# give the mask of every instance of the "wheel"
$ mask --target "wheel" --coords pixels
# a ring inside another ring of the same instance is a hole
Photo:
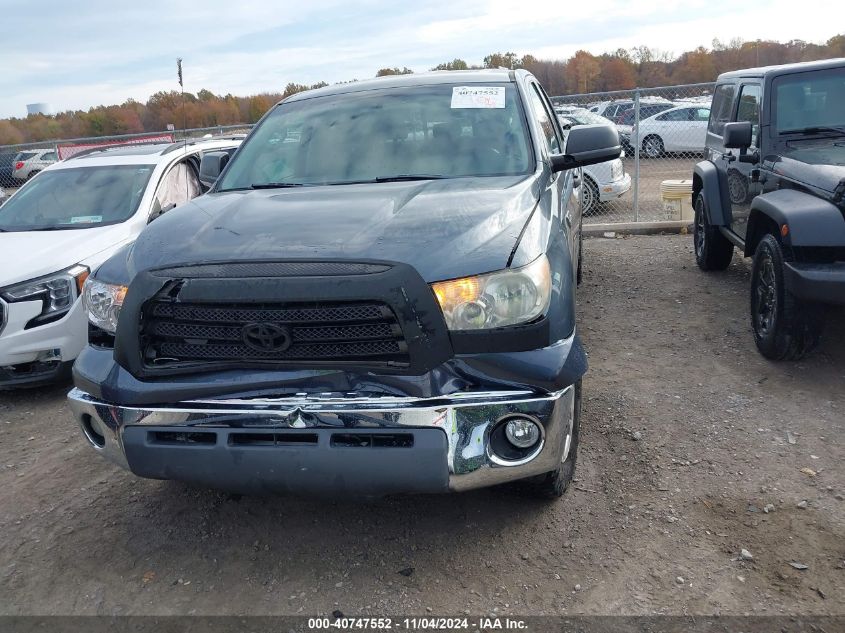
[[[771,234],[766,234],[759,243],[753,257],[750,299],[750,310],[754,339],[760,353],[771,360],[798,360],[817,346],[820,339],[823,321],[820,306],[799,301],[786,290],[784,279],[784,260],[783,251],[777,238]]]
[[[574,384],[574,397],[572,415],[572,426],[567,457],[556,470],[520,482],[525,493],[530,496],[541,499],[552,500],[560,498],[565,492],[574,477],[580,433],[581,385],[581,380]]]
[[[579,237],[578,256],[576,278],[576,285],[580,286],[583,280],[583,228],[579,233]]]
[[[644,154],[649,158],[658,158],[664,155],[665,152],[663,140],[658,136],[649,136],[644,140],[642,149]]]
[[[696,262],[703,271],[725,270],[730,264],[733,253],[733,246],[729,240],[719,232],[718,228],[710,224],[707,219],[705,198],[703,193],[699,193],[695,203],[694,229],[693,234]]]
[[[585,215],[589,214],[595,210],[599,203],[599,192],[598,187],[592,179],[585,175],[583,180],[582,191],[582,213]]]
[[[30,180],[42,170],[34,170],[27,176],[26,181],[27,182]]]

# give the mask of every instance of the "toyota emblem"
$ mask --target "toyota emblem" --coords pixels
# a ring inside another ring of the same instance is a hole
[[[242,339],[245,345],[253,350],[264,353],[273,352],[281,352],[287,350],[290,346],[292,342],[291,334],[288,328],[271,323],[251,323],[244,326],[242,330]]]

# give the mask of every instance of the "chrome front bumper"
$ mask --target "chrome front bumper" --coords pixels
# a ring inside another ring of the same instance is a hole
[[[573,385],[556,393],[540,394],[528,391],[504,391],[452,394],[446,397],[420,398],[318,394],[266,399],[195,400],[171,406],[132,408],[103,402],[76,388],[69,393],[69,404],[87,439],[98,453],[123,468],[149,477],[137,463],[146,451],[160,451],[153,456],[159,463],[169,455],[140,439],[127,453],[127,438],[137,438],[140,430],[169,429],[182,434],[202,431],[218,439],[212,452],[196,453],[209,447],[186,445],[180,448],[194,453],[169,453],[174,457],[187,454],[225,460],[227,468],[250,469],[250,453],[232,454],[242,449],[232,445],[230,435],[249,432],[288,433],[314,431],[315,451],[289,449],[270,454],[271,446],[262,448],[261,459],[279,455],[278,461],[269,466],[273,476],[283,477],[287,461],[296,460],[299,470],[311,469],[313,482],[329,493],[337,481],[354,482],[362,463],[376,466],[383,456],[394,469],[398,455],[404,477],[412,477],[415,466],[414,448],[384,448],[369,454],[363,462],[357,457],[345,465],[349,450],[333,451],[329,436],[333,432],[353,433],[418,430],[428,438],[441,438],[443,473],[444,490],[435,490],[436,486],[410,486],[410,491],[458,491],[500,484],[555,470],[568,455],[576,402]],[[498,420],[508,414],[524,414],[541,423],[542,439],[531,453],[516,461],[503,460],[491,451],[490,435]],[[226,471],[203,462],[193,461],[204,473],[191,473],[187,478],[214,486],[228,487],[213,473]],[[331,463],[335,479],[320,476],[320,464]],[[383,489],[392,492],[396,491],[388,480]],[[312,455],[322,455],[318,462],[308,462]]]

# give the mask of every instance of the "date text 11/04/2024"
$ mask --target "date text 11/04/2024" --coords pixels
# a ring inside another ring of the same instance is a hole
[[[463,617],[456,618],[438,617],[431,617],[385,618],[373,617],[351,618],[342,617],[338,618],[308,618],[308,630],[393,630],[476,630],[481,631],[504,630],[528,630],[528,623],[525,619],[506,617],[483,617],[475,619]]]

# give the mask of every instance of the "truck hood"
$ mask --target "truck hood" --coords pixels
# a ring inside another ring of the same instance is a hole
[[[845,142],[841,139],[828,139],[796,143],[785,151],[781,159],[775,162],[773,170],[777,173],[807,185],[816,187],[832,194],[845,178]]]
[[[106,251],[115,249],[126,242],[132,237],[128,223],[93,228],[68,230],[5,232],[0,234],[0,250],[7,265],[0,268],[0,287],[36,278],[66,269],[80,263],[92,266],[99,265],[99,261],[89,262],[88,260]],[[111,253],[106,253],[100,257],[104,258]]]
[[[427,282],[504,269],[537,200],[537,179],[534,175],[514,177],[462,178],[427,181],[305,187],[286,189],[223,192],[204,195],[154,221],[141,235],[130,252],[128,266],[131,277],[141,270],[180,264],[222,261],[313,259],[384,260],[411,264]]]

